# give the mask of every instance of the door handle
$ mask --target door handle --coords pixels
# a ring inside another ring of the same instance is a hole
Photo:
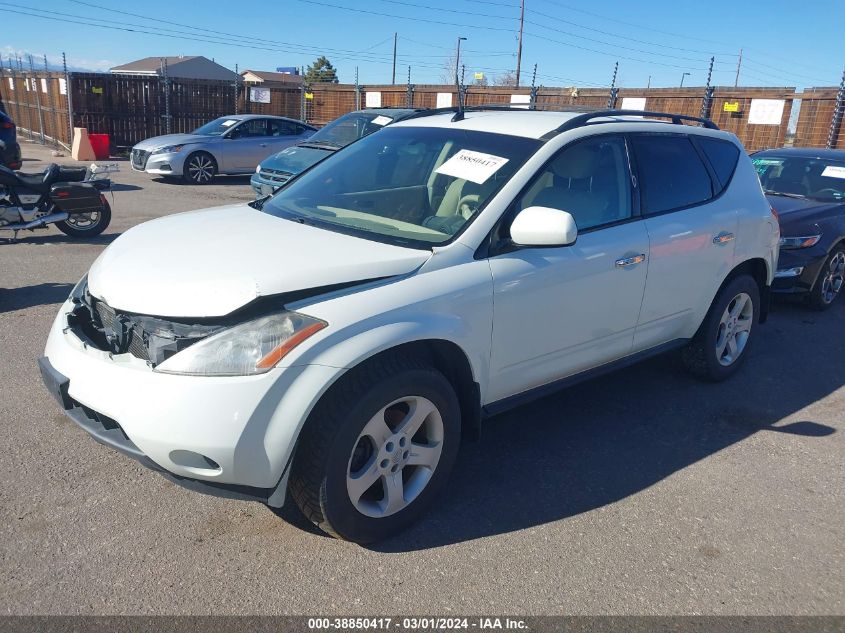
[[[629,257],[616,260],[615,265],[618,268],[623,268],[629,266],[635,265],[641,263],[645,261],[645,254],[640,254],[638,255]]]
[[[260,146],[263,147],[267,147],[267,143],[261,143]]]
[[[735,239],[735,234],[727,232],[723,232],[715,236],[712,240],[714,244],[724,244],[729,242]]]

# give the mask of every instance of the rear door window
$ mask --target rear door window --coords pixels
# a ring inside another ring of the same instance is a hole
[[[711,165],[720,182],[720,192],[725,188],[730,181],[736,168],[739,156],[739,149],[732,143],[728,141],[713,138],[701,137],[696,137],[696,139]]]
[[[645,215],[653,215],[696,205],[704,202],[713,197],[713,187],[709,173],[689,138],[683,135],[653,134],[635,134],[630,137],[635,152],[643,213]]]

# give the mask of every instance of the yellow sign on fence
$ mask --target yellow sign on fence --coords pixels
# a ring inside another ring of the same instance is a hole
[[[312,92],[306,92],[305,95],[305,99],[308,100],[313,100],[314,96]]]
[[[474,79],[478,81],[480,81],[484,79],[484,75],[483,72],[475,72],[474,75]]]
[[[92,87],[91,90],[93,94],[103,94],[104,91],[102,87]]]
[[[739,102],[725,102],[723,105],[723,112],[739,112],[739,106],[740,106]]]

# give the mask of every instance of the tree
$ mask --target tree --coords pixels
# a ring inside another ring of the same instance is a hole
[[[324,56],[320,56],[315,62],[307,67],[305,75],[305,83],[339,83],[336,70],[328,59]]]
[[[515,71],[508,71],[497,76],[494,81],[494,85],[499,86],[506,86],[511,87],[516,86],[516,76]]]

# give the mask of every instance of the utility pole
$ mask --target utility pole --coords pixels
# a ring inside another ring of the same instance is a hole
[[[395,32],[394,35],[393,59],[392,72],[392,85],[395,85],[396,75],[396,67],[397,51],[397,47],[398,33]]]
[[[460,64],[460,55],[461,41],[464,41],[468,38],[464,37],[458,37],[457,42],[456,62],[455,69],[455,84],[458,85],[459,83],[459,75],[458,75]]]
[[[521,0],[520,15],[520,23],[518,40],[517,61],[515,81],[515,87],[519,89],[520,81],[521,61],[523,38],[524,12],[524,0]]]
[[[648,78],[647,86],[647,90],[650,89],[651,75],[649,75]]]
[[[738,87],[740,72],[742,61],[743,50],[741,47],[739,54],[739,56],[737,66],[735,82],[734,87]]]

